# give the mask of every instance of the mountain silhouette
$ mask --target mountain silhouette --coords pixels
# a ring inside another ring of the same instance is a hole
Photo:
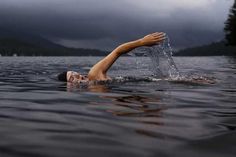
[[[95,49],[73,48],[69,48],[52,42],[44,38],[39,35],[34,34],[30,34],[26,32],[19,32],[15,30],[9,30],[5,28],[0,28],[0,52],[1,56],[10,56],[14,55],[23,56],[103,56],[108,54],[108,52]]]

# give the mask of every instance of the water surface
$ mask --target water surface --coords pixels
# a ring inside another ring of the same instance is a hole
[[[75,70],[85,74],[101,57],[0,57],[0,156],[7,157],[33,157],[50,157],[107,156],[131,156],[142,157],[171,156],[231,157],[235,156],[236,134],[236,71],[236,60],[225,57],[178,57],[174,58],[177,66],[183,76],[212,79],[215,83],[199,83],[189,80],[185,81],[155,80],[150,69],[150,59],[145,57],[134,58],[130,57],[121,57],[109,72],[110,77],[117,78],[113,82],[88,85],[72,85],[56,81],[56,75],[65,70]]]

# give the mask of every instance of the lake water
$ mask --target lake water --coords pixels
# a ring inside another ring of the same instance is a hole
[[[56,81],[56,75],[65,70],[75,70],[84,73],[88,72],[89,68],[101,58],[98,57],[0,57],[0,157],[76,157],[80,156],[117,157],[171,157],[175,156],[198,157],[235,157],[236,151],[236,59],[224,57],[174,57],[175,62],[183,77],[196,78],[202,78],[206,80],[211,80],[211,83],[200,83],[190,79],[176,81],[155,79],[149,69],[150,59],[143,57],[136,58],[128,57],[121,57],[114,65],[108,74],[115,79],[111,82],[88,85],[72,85]]]

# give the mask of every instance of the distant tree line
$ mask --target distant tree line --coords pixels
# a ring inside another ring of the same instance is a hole
[[[232,45],[236,46],[236,0],[235,0],[233,5],[230,11],[227,21],[226,20],[224,31],[225,29],[225,38],[227,42],[228,45]]]
[[[235,0],[233,5],[231,9],[227,20],[225,23],[225,29],[224,27],[225,35],[225,40],[220,42],[215,42],[208,45],[206,45],[190,48],[184,49],[179,51],[174,54],[176,56],[211,56],[230,55],[236,55],[236,0]]]
[[[4,39],[0,39],[0,55],[3,56],[11,56],[15,55],[20,56],[103,56],[107,54],[108,54],[108,52],[94,49],[73,48],[60,47],[56,48],[49,48],[43,47],[33,44],[21,41],[16,39],[6,38]]]
[[[228,46],[226,46],[226,42],[224,41],[220,41],[222,42],[215,42],[208,45],[206,45],[190,48],[184,49],[179,51],[175,53],[174,52],[174,56],[224,56],[222,55],[229,56],[234,55],[236,51],[236,47]]]

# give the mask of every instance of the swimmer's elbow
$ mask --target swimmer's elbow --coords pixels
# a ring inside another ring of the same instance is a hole
[[[118,57],[124,54],[125,53],[129,52],[130,50],[130,49],[129,45],[125,43],[126,44],[123,44],[119,46],[115,49],[113,53]]]

